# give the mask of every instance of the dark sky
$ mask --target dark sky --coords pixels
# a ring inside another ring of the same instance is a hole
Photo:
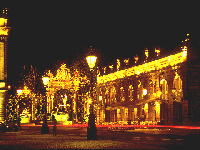
[[[41,3],[34,3],[20,4],[19,2],[5,6],[6,7],[10,7],[8,16],[10,19],[10,25],[12,28],[10,34],[8,46],[8,83],[13,84],[17,80],[22,68],[25,64],[34,66],[41,72],[48,68],[52,67],[57,60],[67,60],[69,64],[76,55],[77,52],[81,54],[84,46],[88,46],[93,45],[93,47],[103,46],[102,55],[107,56],[107,59],[112,62],[113,59],[123,57],[132,57],[136,54],[141,55],[141,54],[145,47],[152,48],[155,46],[163,47],[167,50],[172,49],[177,46],[186,38],[188,32],[193,40],[197,41],[197,34],[199,35],[198,23],[199,19],[196,4],[187,5],[187,3],[183,4],[178,3],[174,4],[163,2],[159,4],[158,1],[154,3],[145,1],[140,3],[126,2],[122,2],[118,3],[113,1],[108,3],[107,2],[103,3],[98,2],[94,3],[83,2],[67,3],[50,3],[46,1]]]

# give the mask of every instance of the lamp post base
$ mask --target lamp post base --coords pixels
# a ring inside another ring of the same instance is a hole
[[[91,127],[87,127],[87,140],[97,140],[97,128],[96,127],[92,127],[91,129]]]
[[[89,120],[87,130],[87,139],[90,140],[97,140],[97,129],[95,123],[95,114],[90,114],[89,116]]]
[[[42,126],[41,130],[41,134],[49,134],[49,127],[47,126]]]

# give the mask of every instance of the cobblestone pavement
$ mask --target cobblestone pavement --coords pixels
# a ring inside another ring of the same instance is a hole
[[[168,149],[166,148],[185,146],[184,143],[187,139],[186,134],[194,136],[194,134],[190,132],[190,134],[181,130],[177,131],[172,131],[152,129],[130,130],[98,130],[97,135],[98,133],[98,140],[87,140],[87,128],[75,128],[57,127],[57,135],[53,137],[53,130],[51,126],[49,129],[50,133],[41,135],[40,130],[41,127],[23,127],[20,131],[16,132],[12,132],[0,133],[0,147],[8,149],[25,149],[29,148],[34,149],[123,149]]]

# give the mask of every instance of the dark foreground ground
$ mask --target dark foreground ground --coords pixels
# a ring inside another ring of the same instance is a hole
[[[12,132],[0,133],[0,149],[62,149],[158,149],[181,148],[193,148],[199,145],[200,141],[200,130],[172,129],[165,129],[161,130],[157,129],[146,129],[124,130],[114,130],[99,128],[97,132],[98,140],[87,140],[87,128],[81,127],[65,127],[57,126],[57,135],[53,137],[53,128],[51,125],[49,128],[50,134],[41,134],[40,129],[42,128],[39,126],[22,126],[20,131],[16,132]]]

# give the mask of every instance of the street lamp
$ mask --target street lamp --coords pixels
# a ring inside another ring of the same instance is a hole
[[[18,95],[20,96],[22,94],[22,90],[17,90]]]
[[[49,77],[43,77],[42,79],[45,86],[46,87],[49,81]]]
[[[90,140],[97,140],[97,130],[95,122],[95,114],[93,112],[93,100],[94,102],[92,91],[93,93],[93,68],[95,65],[97,57],[94,55],[90,53],[91,54],[87,56],[86,59],[88,64],[90,68],[91,74],[91,90],[90,95],[91,93],[91,97],[92,103],[91,101],[90,110],[92,111],[90,111],[88,124],[87,131],[87,139]]]
[[[91,70],[95,65],[97,57],[94,55],[90,55],[86,57],[87,62]]]
[[[49,134],[49,128],[47,124],[47,114],[46,113],[47,109],[46,111],[47,99],[45,95],[45,114],[44,121],[42,125],[41,132],[41,134]],[[49,81],[49,77],[43,77],[42,79],[46,90],[46,86],[47,86]]]
[[[18,115],[18,125],[19,129],[21,129],[20,122],[21,121],[20,114],[20,105],[19,107],[20,103],[20,97],[22,94],[22,90],[17,90],[17,91],[19,97],[17,109]]]
[[[147,89],[143,89],[143,95],[147,95]]]

